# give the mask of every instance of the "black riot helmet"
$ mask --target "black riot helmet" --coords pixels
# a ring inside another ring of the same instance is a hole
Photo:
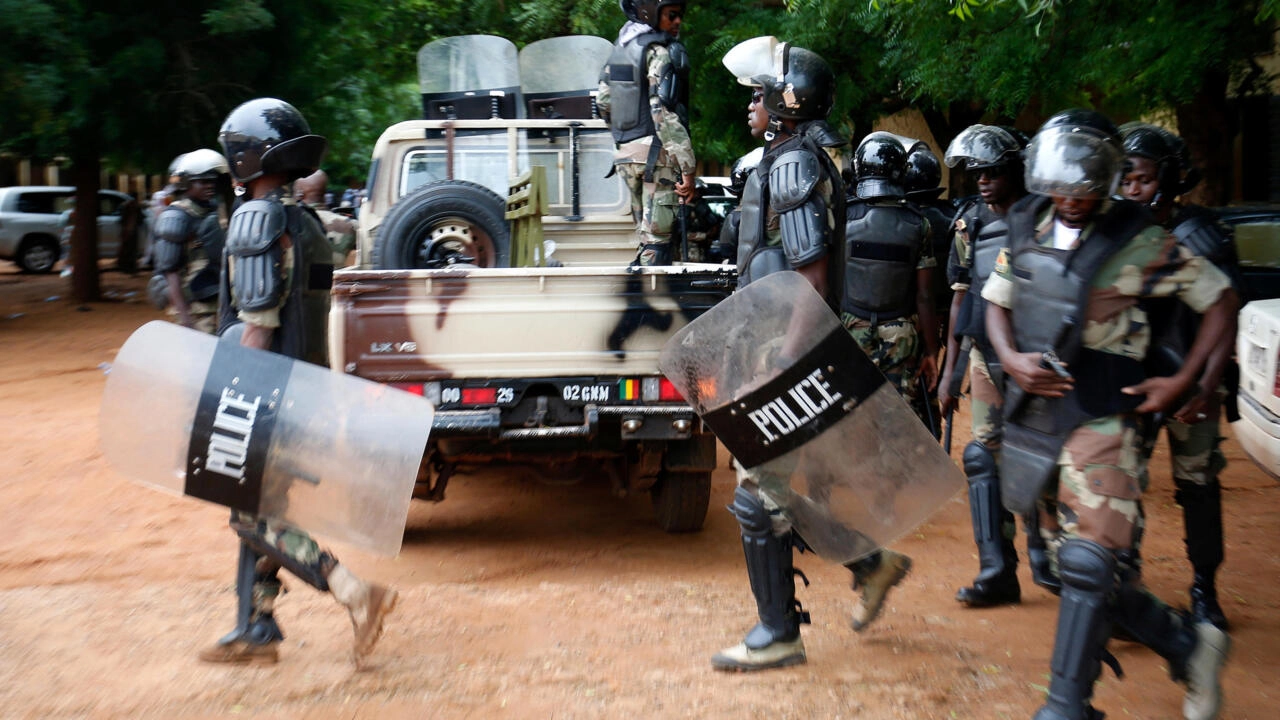
[[[1117,129],[1103,114],[1091,110],[1073,109],[1057,113],[1045,122],[1026,149],[1025,175],[1027,191],[1043,195],[1103,199],[1112,196],[1118,187],[1123,165],[1123,145]]]
[[[1155,126],[1147,123],[1131,122],[1123,125],[1119,128],[1126,157],[1141,157],[1152,161],[1156,164],[1157,172],[1158,191],[1151,205],[1160,204],[1163,200],[1175,197],[1179,192],[1181,181],[1181,175],[1177,153],[1170,143],[1168,135]]]
[[[966,128],[952,140],[944,156],[946,164],[950,167],[962,166],[965,171],[982,170],[1007,166],[1020,161],[1022,151],[1026,144],[1004,127],[976,124]]]
[[[878,131],[867,135],[855,150],[853,158],[853,171],[855,182],[855,193],[859,198],[870,199],[887,197],[900,198],[904,196],[904,179],[906,168],[907,153],[898,138],[890,132]]]
[[[624,13],[629,20],[646,24],[656,29],[658,25],[658,21],[662,8],[669,5],[678,5],[683,6],[687,4],[686,0],[619,0],[619,4]]]
[[[1180,195],[1191,191],[1199,182],[1203,178],[1200,169],[1193,166],[1189,147],[1182,137],[1163,127],[1157,127],[1158,131],[1163,135],[1177,160],[1179,179],[1176,192]]]
[[[764,149],[762,145],[754,149],[734,162],[731,170],[729,191],[736,197],[741,197],[747,180],[750,174],[755,171],[763,157]]]
[[[762,105],[771,118],[771,126],[778,125],[777,119],[790,119],[800,121],[826,119],[834,103],[835,77],[830,65],[820,56],[812,51],[779,41],[774,36],[763,36],[743,41],[729,50],[721,62],[734,74],[740,84],[762,88]]]
[[[935,198],[942,192],[941,181],[941,166],[937,157],[925,143],[921,142],[913,146],[906,156],[903,184],[907,197],[914,200]]]
[[[327,151],[327,142],[324,137],[311,134],[308,123],[298,110],[285,101],[273,98],[260,98],[241,104],[226,117],[219,133],[219,139],[233,176],[237,181],[247,182],[266,174],[284,174],[291,180],[311,174],[319,167]]]

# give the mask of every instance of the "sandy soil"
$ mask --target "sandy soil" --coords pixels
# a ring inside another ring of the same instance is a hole
[[[1046,684],[1057,600],[1031,584],[1024,564],[1022,606],[982,611],[961,609],[952,596],[977,570],[966,501],[960,494],[897,547],[915,557],[915,567],[877,623],[861,635],[850,630],[848,572],[806,555],[798,561],[813,583],[798,594],[814,621],[805,631],[808,665],[750,676],[716,674],[707,665],[711,653],[736,641],[755,620],[734,521],[722,509],[733,492],[732,472],[716,471],[711,512],[702,533],[671,537],[654,527],[647,497],[614,499],[604,482],[550,485],[519,469],[491,469],[455,478],[443,505],[414,504],[401,556],[389,560],[339,546],[333,549],[357,572],[398,586],[403,596],[369,669],[357,672],[349,661],[350,629],[344,610],[296,580],[277,611],[287,637],[276,667],[231,668],[202,665],[194,654],[232,624],[234,545],[222,508],[146,490],[107,467],[97,444],[104,369],[131,331],[159,314],[140,300],[145,278],[103,274],[104,302],[80,307],[67,301],[67,280],[22,275],[6,264],[0,271],[0,527],[0,716],[25,718],[208,717],[368,718],[1030,718]],[[1225,676],[1227,718],[1276,718],[1278,703],[1280,564],[1271,542],[1280,530],[1280,485],[1255,468],[1229,438],[1224,476],[1228,560],[1219,576],[1223,605],[1234,626],[1235,650]],[[1157,656],[1132,644],[1112,643],[1128,675],[1119,681],[1106,671],[1095,701],[1112,718],[1179,718],[1181,694]],[[1148,583],[1164,598],[1185,605],[1189,572],[1181,542],[1181,521],[1163,453],[1157,456],[1145,553]]]

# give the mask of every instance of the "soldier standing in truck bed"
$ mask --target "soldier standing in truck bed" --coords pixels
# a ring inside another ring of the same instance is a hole
[[[614,50],[601,74],[597,103],[603,117],[608,121],[618,148],[613,167],[629,188],[632,210],[640,237],[637,261],[642,266],[669,265],[673,260],[672,233],[679,204],[694,198],[696,162],[688,130],[688,89],[689,63],[687,51],[678,39],[687,0],[619,0],[628,21],[620,31]]]

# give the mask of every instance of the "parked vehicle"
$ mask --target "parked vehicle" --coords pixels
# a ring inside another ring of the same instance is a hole
[[[1214,212],[1225,226],[1232,230],[1239,255],[1241,275],[1243,279],[1242,304],[1255,300],[1280,297],[1280,206],[1266,205],[1246,206],[1215,207]]]
[[[66,186],[14,186],[0,188],[0,259],[12,260],[25,271],[36,273],[50,273],[61,256],[60,241],[61,234],[60,219],[63,213],[73,208],[75,188]],[[99,244],[99,257],[114,257],[120,248],[121,206],[131,198],[126,194],[111,190],[99,190],[98,222]]]
[[[1237,440],[1255,463],[1280,481],[1280,298],[1250,302],[1240,312],[1236,351],[1240,367],[1240,384],[1237,403],[1241,419],[1233,424]]]
[[[658,353],[671,334],[727,295],[737,280],[734,266],[696,265],[632,268],[638,243],[627,191],[618,176],[608,178],[615,146],[606,125],[595,113],[591,95],[612,44],[599,37],[561,37],[529,44],[518,56],[510,41],[490,36],[467,36],[428,43],[419,54],[425,120],[402,122],[385,131],[375,146],[361,217],[357,267],[334,272],[329,361],[335,369],[425,395],[438,405],[415,496],[438,502],[459,466],[499,462],[529,465],[558,480],[607,478],[616,494],[651,492],[659,526],[671,532],[699,530],[705,519],[716,452],[715,439],[657,368]]]

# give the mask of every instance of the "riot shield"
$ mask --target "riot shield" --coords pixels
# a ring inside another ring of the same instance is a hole
[[[586,119],[593,117],[591,95],[598,87],[600,74],[612,51],[612,44],[603,37],[580,35],[549,38],[528,44],[519,52],[520,83],[529,119],[568,118]]]
[[[392,556],[399,552],[414,484],[435,411],[428,400],[395,389],[156,320],[137,330],[124,344],[110,370],[100,413],[100,443],[107,460],[124,476],[150,486],[288,522],[307,531]]]
[[[505,38],[486,35],[468,35],[438,39],[423,46],[418,53],[418,72],[425,119],[484,119],[492,117],[513,118],[524,117],[519,95],[519,68],[516,46]]]
[[[909,532],[966,485],[963,476],[902,398],[885,379],[806,280],[795,272],[782,272],[754,281],[673,335],[658,360],[661,369],[757,484],[790,518],[795,529],[815,552],[842,565],[857,559]]]

